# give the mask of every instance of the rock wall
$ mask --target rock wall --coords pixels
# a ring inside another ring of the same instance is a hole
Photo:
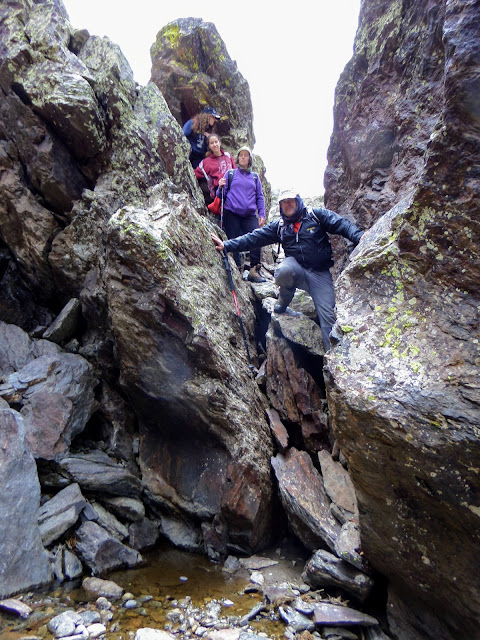
[[[207,215],[188,158],[189,146],[155,83],[138,87],[120,50],[108,40],[72,29],[60,1],[24,2],[2,4],[0,25],[1,149],[0,182],[0,432],[11,445],[2,456],[2,478],[26,508],[3,524],[0,550],[4,596],[45,583],[75,579],[87,572],[100,575],[116,568],[136,566],[143,561],[141,552],[154,546],[161,535],[178,547],[207,554],[213,560],[249,554],[281,539],[290,525],[309,551],[326,544],[331,551],[316,558],[305,577],[318,587],[325,582],[365,600],[373,586],[361,558],[354,494],[347,500],[324,488],[324,476],[342,477],[339,460],[333,460],[322,373],[324,348],[309,296],[296,295],[293,316],[273,317],[277,290],[267,269],[265,284],[247,284],[233,266],[234,298],[222,262],[211,241],[210,231],[220,232]],[[12,550],[19,528],[29,530],[22,545]],[[221,59],[222,66],[238,80],[235,66]],[[269,269],[277,251],[264,253]],[[26,570],[18,576],[20,554]],[[330,513],[337,501],[337,517]]]
[[[0,478],[2,489],[0,505],[4,516],[0,528],[2,547],[0,566],[2,581],[0,588],[0,597],[4,598],[14,593],[50,582],[53,575],[46,551],[43,546],[37,522],[37,517],[40,500],[40,487],[34,458],[25,442],[25,431],[22,417],[0,397],[0,434],[2,442],[0,457]],[[30,558],[26,567],[25,558]]]
[[[150,508],[147,524],[180,546],[207,552],[207,541],[221,525],[220,550],[225,553],[227,544],[248,551],[264,545],[270,536],[273,498],[270,459],[273,449],[260,391],[251,376],[222,262],[213,248],[209,232],[215,228],[206,216],[202,195],[188,160],[189,144],[155,83],[139,87],[121,50],[109,40],[73,29],[60,0],[4,2],[0,10],[0,186],[0,335],[0,398],[8,403],[22,431],[17,447],[23,452],[26,443],[37,460],[46,500],[69,483],[78,483],[87,500],[43,541],[46,547],[77,525],[85,548],[109,548],[113,558],[119,545],[97,528],[102,517],[84,506],[98,494],[123,495],[112,483],[98,484],[107,467],[128,471],[137,484],[135,496]],[[26,541],[33,570],[19,589],[50,580],[51,574],[32,514],[40,496],[31,492],[31,537]],[[247,287],[235,273],[250,349],[253,355],[254,315]],[[100,569],[90,555],[84,562],[94,572],[113,568],[111,563]],[[119,556],[138,563],[139,554],[123,549]],[[2,428],[7,429],[11,413],[2,410]],[[127,529],[116,526],[116,534],[124,541]],[[99,462],[97,449],[107,452]]]
[[[0,87],[2,91],[0,126],[2,145],[2,188],[0,194],[1,243],[7,246],[12,259],[6,268],[8,282],[15,277],[20,290],[26,286],[41,292],[40,300],[50,304],[55,293],[58,310],[71,295],[84,295],[84,311],[95,287],[101,270],[102,235],[106,222],[115,210],[127,203],[144,200],[149,187],[168,178],[192,195],[200,208],[201,196],[191,169],[186,161],[189,151],[188,144],[156,86],[137,87],[128,63],[118,47],[108,40],[77,31],[70,26],[62,3],[51,0],[39,4],[8,2],[2,6]],[[31,328],[38,319],[31,315],[15,318],[22,326]],[[6,289],[17,288],[12,285],[1,290],[2,308],[10,307]],[[101,315],[97,299],[94,305]]]
[[[480,51],[479,47],[480,7],[479,2],[373,2],[363,1],[354,56],[343,73],[336,92],[335,122],[326,177],[326,202],[329,207],[355,215],[358,222],[370,228],[338,280],[336,346],[327,357],[326,375],[333,430],[348,463],[358,496],[362,544],[367,558],[389,581],[388,613],[392,632],[401,639],[479,637],[480,594],[472,579],[479,567],[479,409],[479,229],[477,212],[480,199],[478,160],[480,149]]]

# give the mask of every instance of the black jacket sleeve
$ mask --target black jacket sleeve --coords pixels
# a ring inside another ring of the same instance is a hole
[[[266,246],[280,241],[278,230],[279,221],[275,221],[244,235],[228,240],[224,243],[224,247],[227,252],[247,251],[253,248]]]
[[[328,209],[321,208],[313,210],[318,219],[321,221],[328,233],[341,235],[349,240],[356,246],[364,232],[364,231],[360,229],[351,221]]]

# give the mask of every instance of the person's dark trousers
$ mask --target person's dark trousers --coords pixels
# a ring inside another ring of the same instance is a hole
[[[223,219],[225,232],[229,240],[251,232],[259,227],[257,215],[245,216],[240,216],[228,210],[224,209]],[[260,264],[261,254],[261,248],[255,248],[250,251],[250,267]],[[241,261],[239,252],[236,252],[232,254],[239,269],[241,269]]]
[[[323,271],[312,271],[304,268],[292,257],[286,257],[275,271],[275,282],[280,288],[279,301],[287,305],[291,302],[296,288],[302,289],[308,292],[312,298],[317,312],[322,332],[323,341],[326,351],[330,348],[329,335],[335,321],[335,295],[332,276],[329,270]]]

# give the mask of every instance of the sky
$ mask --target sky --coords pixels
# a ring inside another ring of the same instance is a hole
[[[304,197],[324,195],[323,176],[327,163],[327,151],[333,127],[333,110],[335,86],[344,67],[352,56],[354,38],[358,23],[360,0],[290,0],[285,4],[268,0],[252,2],[210,3],[188,0],[173,2],[162,0],[136,0],[126,3],[121,0],[63,0],[73,28],[88,30],[91,35],[107,36],[120,47],[131,67],[136,81],[143,85],[149,81],[151,68],[150,49],[159,31],[168,23],[179,18],[196,17],[214,23],[239,71],[249,84],[253,108],[253,122],[256,141],[253,151],[261,156],[266,166],[266,177],[274,189],[293,188]]]

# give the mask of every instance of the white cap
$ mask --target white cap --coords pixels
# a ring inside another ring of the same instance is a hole
[[[237,153],[238,156],[241,151],[247,151],[249,154],[251,158],[252,156],[252,152],[250,148],[248,146],[244,145],[245,146],[240,147]]]
[[[282,200],[289,199],[295,199],[298,195],[296,191],[292,188],[287,188],[289,189],[284,189],[280,192],[278,200],[280,203]]]

